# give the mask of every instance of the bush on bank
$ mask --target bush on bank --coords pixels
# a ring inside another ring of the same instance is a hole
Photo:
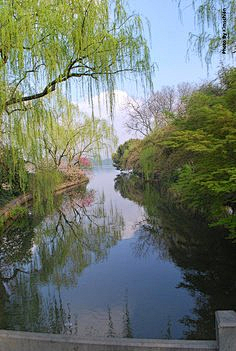
[[[130,170],[147,180],[156,180],[160,189],[177,201],[180,205],[190,209],[191,211],[203,214],[211,224],[226,226],[230,231],[232,237],[236,237],[236,105],[236,68],[231,68],[219,72],[218,82],[206,84],[193,92],[188,102],[185,114],[180,116],[176,115],[174,120],[162,129],[157,129],[142,140],[133,139],[120,146],[113,156],[114,163],[117,168],[125,170]]]

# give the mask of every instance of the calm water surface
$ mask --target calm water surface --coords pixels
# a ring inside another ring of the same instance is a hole
[[[57,210],[47,216],[39,218],[30,215],[5,230],[0,239],[0,329],[8,329],[69,334],[87,337],[107,336],[145,338],[173,338],[210,339],[214,338],[214,311],[218,309],[236,309],[236,246],[224,238],[224,234],[221,230],[211,229],[197,218],[190,218],[184,213],[170,206],[151,185],[143,185],[133,177],[121,176],[114,168],[94,169],[87,190],[70,192],[58,199]]]

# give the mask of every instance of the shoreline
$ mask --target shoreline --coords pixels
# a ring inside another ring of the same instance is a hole
[[[25,193],[27,194],[22,194],[8,202],[4,207],[0,208],[0,219],[2,219],[4,225],[6,221],[10,220],[14,220],[21,214],[13,215],[12,217],[12,210],[13,212],[15,208],[21,207],[19,206],[25,207],[29,207],[31,204],[33,199],[33,195],[30,193]],[[58,195],[68,190],[75,188],[79,186],[86,185],[89,181],[88,177],[84,176],[79,179],[79,180],[71,182],[65,182],[58,186],[55,191],[53,195]]]

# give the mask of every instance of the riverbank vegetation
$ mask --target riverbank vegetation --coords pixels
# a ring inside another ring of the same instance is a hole
[[[1,3],[0,20],[0,101],[0,207],[11,198],[23,192],[32,191],[36,202],[46,201],[49,205],[53,202],[52,195],[58,184],[72,177],[80,177],[81,169],[88,165],[88,158],[99,156],[101,150],[105,151],[114,144],[115,139],[111,124],[94,116],[85,116],[72,102],[72,96],[89,99],[89,104],[93,107],[93,97],[106,90],[106,104],[112,116],[114,101],[114,91],[117,81],[123,80],[125,76],[131,75],[136,79],[140,78],[144,87],[151,86],[151,67],[149,50],[140,16],[128,12],[124,1],[101,0],[100,2],[87,0],[67,2],[63,1],[31,0],[13,2],[8,0]]]
[[[163,193],[181,206],[187,208],[191,211],[205,216],[212,225],[223,225],[230,230],[231,236],[235,238],[236,234],[236,148],[236,68],[228,68],[220,71],[218,79],[194,89],[191,93],[181,97],[180,102],[183,106],[179,110],[179,104],[171,111],[163,110],[167,117],[163,126],[154,125],[153,130],[142,139],[132,139],[121,145],[113,156],[114,165],[119,169],[132,171],[147,181],[154,181]],[[161,111],[156,110],[155,118],[162,115]],[[142,114],[142,108],[138,111]]]

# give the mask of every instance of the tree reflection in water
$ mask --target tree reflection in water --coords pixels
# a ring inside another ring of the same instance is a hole
[[[131,324],[129,308],[128,299],[128,292],[126,291],[123,305],[122,320],[122,330],[121,335],[116,333],[116,330],[115,330],[113,321],[112,316],[112,309],[109,305],[107,309],[108,317],[108,328],[107,337],[118,337],[129,338],[133,338],[133,334]]]
[[[195,305],[191,315],[184,316],[181,321],[186,327],[185,337],[191,339],[215,339],[214,320],[214,314],[216,310],[232,309],[236,311],[236,302],[235,298],[236,294],[236,247],[231,241],[226,239],[226,233],[224,230],[209,228],[207,224],[203,220],[196,216],[191,216],[182,209],[175,207],[173,203],[168,202],[158,191],[154,185],[141,183],[140,179],[133,176],[125,175],[120,175],[116,177],[115,188],[123,197],[131,200],[144,207],[145,213],[145,217],[142,223],[137,224],[139,229],[137,230],[138,240],[134,249],[136,254],[141,255],[146,255],[151,251],[156,251],[162,258],[170,260],[180,267],[182,272],[182,280],[177,287],[183,289],[187,289],[191,295],[195,298]]]
[[[93,191],[72,192],[62,196],[58,201],[58,206],[53,213],[44,218],[40,218],[29,216],[20,219],[2,233],[0,237],[0,329],[6,329],[35,331],[57,333],[78,334],[78,317],[72,313],[70,305],[64,305],[61,298],[61,288],[76,286],[81,272],[91,263],[103,260],[112,246],[119,240],[124,223],[121,214],[112,205],[108,211],[105,207],[104,194],[98,198]],[[44,293],[47,286],[48,292]]]
[[[3,233],[1,228],[0,239],[0,326],[4,326],[7,325],[8,313],[7,305],[10,303],[11,296],[13,292],[14,287],[11,283],[16,280],[18,274],[25,271],[23,267],[25,264],[29,263],[31,258],[32,237],[32,222],[31,217],[23,220],[19,223],[14,222],[11,227],[7,227]]]

